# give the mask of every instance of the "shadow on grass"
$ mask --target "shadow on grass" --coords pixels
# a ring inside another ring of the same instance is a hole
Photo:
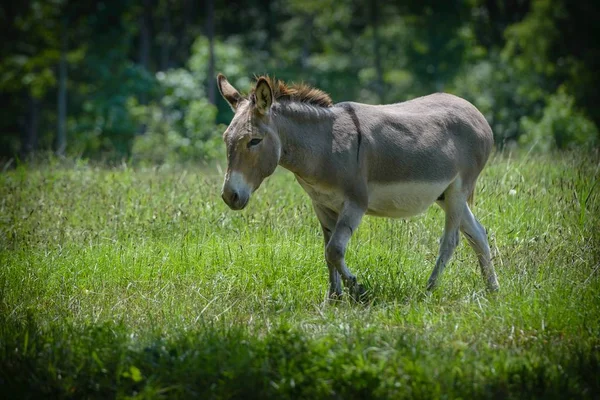
[[[597,349],[579,348],[569,353],[512,357],[508,354],[465,354],[460,362],[451,359],[456,355],[441,349],[428,354],[418,337],[403,336],[386,349],[372,347],[377,340],[363,334],[344,338],[329,336],[313,338],[296,328],[282,325],[260,338],[243,329],[209,324],[200,325],[195,331],[179,332],[168,339],[157,335],[143,339],[132,337],[123,325],[109,323],[79,328],[64,323],[44,327],[38,326],[32,315],[20,320],[1,316],[1,333],[0,388],[12,398],[107,398],[128,396],[182,398],[436,398],[441,396],[471,398],[594,398],[600,391],[600,361]]]

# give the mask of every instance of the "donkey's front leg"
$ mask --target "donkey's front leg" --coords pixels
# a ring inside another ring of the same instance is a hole
[[[365,291],[362,285],[358,284],[355,275],[352,274],[345,263],[345,254],[349,240],[360,223],[362,218],[365,213],[365,208],[358,205],[356,202],[346,201],[340,214],[334,230],[328,243],[325,250],[325,256],[328,264],[334,266],[341,276],[345,286],[349,289],[350,293],[355,300],[360,300]]]
[[[326,249],[336,225],[339,215],[328,208],[313,201],[313,206],[322,228],[324,239],[324,248]],[[328,293],[328,298],[331,300],[336,300],[341,297],[342,293],[341,277],[336,267],[327,261],[327,265],[329,272],[329,277],[330,285]]]

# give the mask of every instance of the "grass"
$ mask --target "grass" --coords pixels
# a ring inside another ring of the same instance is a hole
[[[372,293],[369,305],[357,305],[346,299],[336,305],[323,302],[328,285],[320,231],[309,201],[289,173],[281,171],[264,183],[243,212],[231,212],[220,199],[221,176],[212,170],[99,168],[82,163],[21,168],[0,175],[0,391],[16,398],[190,398],[600,398],[600,194],[598,157],[571,155],[519,158],[496,156],[481,176],[473,211],[487,229],[502,290],[496,294],[486,294],[474,255],[463,239],[436,291],[429,295],[423,288],[435,261],[444,214],[436,207],[410,221],[366,218],[351,241],[347,263]]]

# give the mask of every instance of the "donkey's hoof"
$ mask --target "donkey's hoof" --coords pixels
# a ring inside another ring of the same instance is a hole
[[[358,303],[364,304],[368,302],[369,298],[367,289],[361,284],[357,283],[354,287],[351,292],[351,295],[354,301]]]
[[[341,292],[337,292],[333,291],[335,292],[329,292],[328,294],[327,301],[330,303],[336,303],[342,300],[342,297],[343,293]]]
[[[488,292],[493,293],[495,293],[499,291],[500,289],[499,284],[496,282],[495,282],[488,284],[487,287]]]
[[[426,286],[426,290],[427,292],[431,292],[436,289],[437,285],[437,282],[435,281],[428,281],[427,285]]]

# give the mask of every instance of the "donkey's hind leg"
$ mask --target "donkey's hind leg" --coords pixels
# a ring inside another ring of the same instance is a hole
[[[460,190],[456,181],[444,192],[444,200],[437,203],[445,210],[445,226],[439,249],[439,254],[434,268],[427,284],[427,290],[433,290],[437,285],[437,280],[442,273],[447,263],[452,256],[455,249],[459,242],[459,230],[463,211],[466,204],[466,198]]]
[[[487,240],[486,231],[472,213],[467,204],[465,204],[462,218],[460,226],[461,231],[466,237],[469,244],[477,255],[483,277],[489,291],[495,291],[499,289],[499,286],[494,268],[491,259],[491,255],[489,245]]]

